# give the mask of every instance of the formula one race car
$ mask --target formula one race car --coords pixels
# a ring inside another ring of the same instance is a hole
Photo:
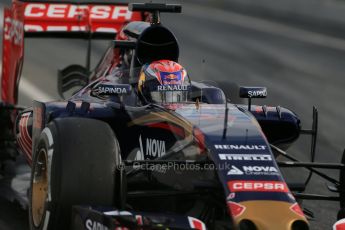
[[[179,57],[179,46],[173,33],[161,24],[160,12],[180,13],[181,5],[149,3],[124,5],[121,1],[38,1],[14,0],[12,8],[5,11],[4,44],[2,84],[0,159],[15,157],[17,151],[25,155],[32,169],[29,197],[29,211],[30,229],[175,229],[305,230],[310,228],[308,222],[309,212],[304,212],[297,201],[307,199],[339,200],[342,208],[339,213],[339,219],[343,217],[345,201],[343,189],[344,185],[344,164],[314,163],[317,128],[317,111],[314,107],[312,130],[302,130],[298,116],[286,108],[251,105],[251,98],[263,98],[268,94],[265,87],[240,87],[240,97],[249,99],[247,105],[232,104],[219,86],[195,82],[177,62]],[[116,33],[116,38],[93,72],[89,71],[90,51],[86,66],[71,65],[60,71],[58,77],[60,95],[65,98],[71,91],[73,95],[66,100],[45,103],[34,101],[31,108],[23,108],[17,105],[18,82],[23,61],[24,37],[53,37],[95,39],[112,38]],[[339,192],[340,196],[332,197],[303,193],[311,175],[305,184],[286,184],[279,167],[303,167],[333,183],[332,191]],[[300,162],[284,152],[301,134],[310,134],[312,138],[311,163]],[[336,181],[315,168],[327,168],[340,169],[340,179]],[[288,162],[279,162],[275,159],[281,155],[287,158]]]

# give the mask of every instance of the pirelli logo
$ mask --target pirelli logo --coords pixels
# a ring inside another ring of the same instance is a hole
[[[219,154],[220,161],[221,160],[229,160],[246,161],[272,161],[272,156],[268,154]]]

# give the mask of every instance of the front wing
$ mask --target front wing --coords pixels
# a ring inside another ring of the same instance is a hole
[[[133,212],[117,210],[110,208],[105,208],[85,206],[74,206],[72,210],[72,225],[71,229],[76,230],[91,230],[96,229],[102,230],[119,229],[123,230],[132,229],[152,229],[152,230],[156,229],[185,230],[189,229],[206,230],[205,224],[201,221],[193,217],[169,214],[163,214],[143,212]]]

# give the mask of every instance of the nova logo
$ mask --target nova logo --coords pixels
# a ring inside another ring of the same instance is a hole
[[[109,230],[109,228],[101,223],[100,223],[96,221],[90,220],[92,219],[87,219],[85,223],[85,226],[87,230]]]
[[[242,166],[242,168],[240,169],[235,166],[232,166],[230,170],[228,171],[227,175],[244,175],[242,174],[251,175],[270,175],[268,176],[275,175],[279,175],[278,171],[275,167],[271,166]]]
[[[231,166],[231,168],[229,172],[228,171],[227,175],[243,175],[244,174],[243,171],[242,171],[235,166]]]
[[[278,171],[275,167],[269,166],[243,166],[243,170],[246,172],[270,172],[277,173]]]
[[[265,150],[267,147],[264,145],[215,145],[216,150],[217,149],[228,150]]]
[[[135,159],[136,160],[144,160],[148,158],[150,159],[152,158],[156,158],[164,156],[166,153],[165,141],[147,138],[146,141],[146,151],[144,152],[143,144],[142,139],[140,134],[139,139],[140,151],[138,151],[136,156]]]
[[[156,157],[160,157],[164,155],[165,155],[165,142],[163,141],[158,140],[154,139],[149,139],[148,137],[146,147],[146,155],[149,156]]]

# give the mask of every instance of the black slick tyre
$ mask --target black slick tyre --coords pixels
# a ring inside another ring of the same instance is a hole
[[[33,158],[30,193],[29,200],[29,221],[31,230],[45,230],[70,229],[72,205],[86,205],[113,206],[119,203],[120,197],[116,196],[117,191],[121,191],[118,184],[116,170],[121,161],[119,144],[115,135],[109,125],[104,122],[97,120],[82,118],[65,118],[52,121],[42,132],[33,154]]]

